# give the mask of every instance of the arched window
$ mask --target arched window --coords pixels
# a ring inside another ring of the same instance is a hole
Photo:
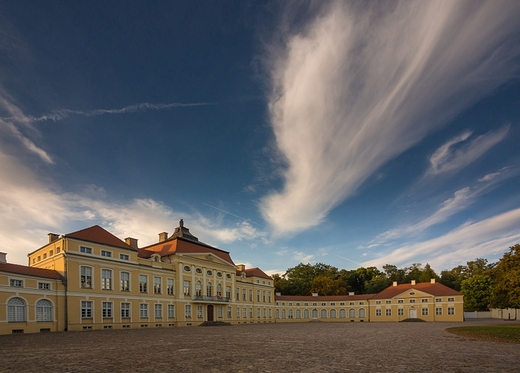
[[[308,319],[309,317],[309,311],[310,310],[306,309],[304,311],[304,318]]]
[[[212,296],[212,284],[213,283],[209,282],[207,284],[207,296]]]
[[[355,309],[350,309],[349,312],[349,318],[355,318]]]
[[[279,316],[279,311],[277,308],[275,311],[275,318],[277,319],[281,318]]]
[[[321,311],[321,318],[327,318],[327,310],[323,309]]]
[[[218,297],[222,297],[222,286],[220,283],[217,285],[216,292],[216,296]]]
[[[288,312],[288,317],[289,319],[293,319],[293,311],[291,308]]]
[[[361,318],[365,318],[365,309],[363,308],[362,307],[359,311],[359,317]]]
[[[346,318],[346,313],[345,309],[341,309],[340,312],[340,318]]]
[[[197,281],[195,285],[196,295],[197,296],[202,296],[201,282],[199,281]]]
[[[286,311],[284,308],[282,311],[282,319],[285,319],[286,317]]]
[[[336,318],[336,310],[334,309],[333,308],[330,312],[330,318]]]
[[[301,311],[302,310],[298,309],[296,311],[296,318],[299,319],[301,318]]]
[[[24,300],[20,298],[16,297],[12,298],[8,301],[8,322],[26,322],[26,304]]]
[[[312,312],[312,317],[313,319],[317,319],[318,317],[318,313],[317,309],[313,309]]]
[[[36,304],[36,321],[52,321],[52,304],[49,300],[45,299],[40,299]]]

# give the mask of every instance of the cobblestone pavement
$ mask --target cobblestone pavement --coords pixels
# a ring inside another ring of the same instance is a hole
[[[0,372],[7,372],[265,372],[520,372],[520,345],[474,340],[447,333],[444,329],[453,326],[499,324],[505,323],[497,320],[475,320],[464,323],[329,323],[257,324],[222,327],[198,327],[51,333],[0,336]]]

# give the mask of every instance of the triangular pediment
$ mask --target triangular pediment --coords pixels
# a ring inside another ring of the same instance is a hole
[[[394,296],[393,298],[405,299],[410,298],[421,298],[421,297],[425,298],[429,297],[433,297],[433,295],[429,293],[419,290],[412,288],[410,288]]]
[[[235,269],[235,266],[224,260],[214,254],[210,253],[184,253],[182,254],[178,254],[176,255],[181,256],[187,258],[191,258],[199,262],[199,265],[202,265],[202,261],[208,263],[208,265],[222,265]]]

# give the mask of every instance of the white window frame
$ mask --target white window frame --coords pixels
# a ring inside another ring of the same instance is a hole
[[[154,314],[155,318],[162,318],[162,305],[163,304],[157,303],[155,304],[154,305]]]
[[[168,318],[175,318],[175,305],[171,304],[168,304],[168,311],[167,309],[168,314]]]
[[[120,291],[129,292],[130,290],[130,273],[125,271],[121,271],[120,274]]]
[[[170,295],[174,295],[175,293],[175,280],[172,278],[167,278],[167,294]]]
[[[112,252],[110,251],[105,250],[101,250],[101,256],[111,258],[112,256]]]
[[[47,299],[41,299],[36,302],[36,321],[39,322],[52,322],[53,320],[53,305],[51,301]]]
[[[102,317],[105,318],[112,318],[113,316],[113,302],[102,301]]]
[[[93,268],[89,266],[80,266],[80,287],[84,289],[93,289],[94,285],[93,280]]]
[[[23,298],[17,297],[13,297],[8,300],[7,305],[7,310],[8,322],[12,323],[19,322],[27,322],[27,302]]]
[[[113,276],[113,270],[109,269],[101,269],[101,286],[102,290],[113,290],[112,282]],[[110,276],[105,276],[108,275]]]
[[[122,302],[121,305],[121,318],[130,318],[131,316],[131,303],[127,302]]]
[[[122,260],[127,260],[128,262],[129,258],[129,255],[127,254],[119,254],[119,259]]]
[[[154,294],[161,294],[162,292],[162,278],[157,276],[154,276],[153,279],[153,284]]]
[[[93,301],[82,300],[80,304],[81,306],[81,317],[82,319],[89,318],[93,318]]]
[[[79,250],[82,253],[88,254],[92,254],[92,249],[91,247],[81,246],[80,245]]]
[[[148,318],[148,303],[140,303],[140,314],[139,312],[140,318]]]
[[[23,288],[24,286],[24,280],[20,279],[10,279],[10,287],[14,287]]]
[[[148,293],[148,276],[143,274],[139,274],[139,289],[140,293]]]
[[[38,289],[43,290],[52,290],[52,288],[51,283],[45,282],[38,282]]]

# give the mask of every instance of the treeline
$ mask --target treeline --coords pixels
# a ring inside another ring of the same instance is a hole
[[[490,263],[485,259],[479,258],[448,270],[444,270],[438,275],[427,263],[424,267],[419,263],[415,263],[408,267],[398,268],[394,265],[387,264],[382,267],[383,271],[375,267],[359,268],[352,270],[341,269],[322,263],[318,263],[313,265],[301,263],[295,267],[289,269],[282,275],[277,274],[273,275],[275,290],[285,295],[309,295],[316,293],[323,295],[347,295],[350,291],[359,294],[369,294],[378,293],[396,281],[400,284],[409,283],[413,280],[417,282],[429,282],[432,278],[441,283],[465,294],[465,311],[484,310],[491,308],[520,308],[520,244],[511,247],[497,263]]]

